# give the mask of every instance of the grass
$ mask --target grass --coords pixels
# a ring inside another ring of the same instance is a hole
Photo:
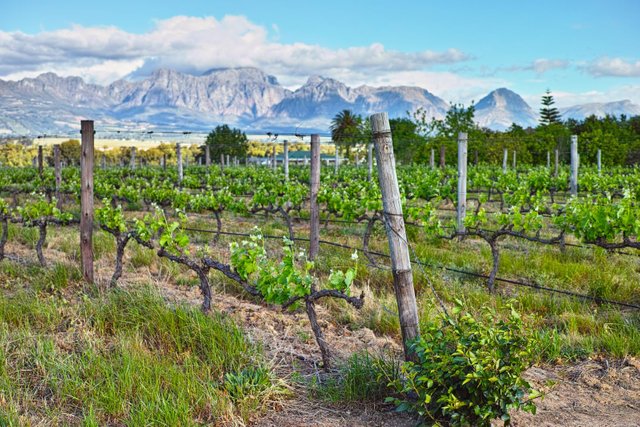
[[[107,424],[188,426],[205,424],[224,425],[245,423],[282,391],[263,358],[260,349],[249,342],[241,330],[229,318],[217,313],[207,316],[196,309],[184,306],[170,306],[155,293],[145,288],[133,291],[115,290],[97,298],[82,297],[76,305],[56,297],[42,298],[29,291],[21,291],[12,296],[0,296],[0,425],[103,425]]]

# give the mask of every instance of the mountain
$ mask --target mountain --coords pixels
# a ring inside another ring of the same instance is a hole
[[[94,119],[101,129],[136,129],[208,131],[216,125],[224,123],[254,132],[289,132],[294,131],[327,133],[332,119],[339,111],[346,109],[365,116],[386,110],[391,118],[403,117],[419,108],[426,110],[426,117],[443,118],[450,105],[424,88],[405,86],[372,87],[368,86],[350,87],[335,79],[318,76],[311,76],[305,84],[293,91],[281,86],[276,78],[254,67],[212,69],[200,75],[187,74],[168,69],[160,69],[142,80],[119,80],[107,86],[91,84],[78,77],[61,77],[51,73],[16,81],[0,81],[0,134],[48,134],[77,132],[80,119]],[[501,87],[490,93],[476,104],[476,121],[482,126],[500,130],[508,128],[514,122],[524,127],[537,125],[537,115],[518,94]],[[626,101],[604,104],[588,104],[563,110],[564,115],[578,118],[593,114],[640,115],[640,106]]]
[[[572,118],[578,120],[582,120],[592,115],[599,117],[604,117],[608,115],[613,116],[619,116],[624,114],[628,117],[638,115],[640,115],[640,105],[634,104],[629,100],[618,101],[605,103],[591,103],[573,106],[561,109],[560,110],[563,119]]]
[[[526,128],[530,126],[534,127],[538,124],[537,115],[527,103],[517,93],[505,88],[500,88],[491,92],[477,103],[475,107],[475,120],[479,126],[489,128],[495,130],[503,130],[507,129],[514,123]]]

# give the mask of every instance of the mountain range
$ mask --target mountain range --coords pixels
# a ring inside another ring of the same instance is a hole
[[[427,117],[444,118],[450,104],[424,88],[409,86],[370,87],[366,85],[350,87],[334,79],[312,75],[298,90],[292,91],[280,85],[277,78],[255,68],[225,68],[210,70],[198,76],[161,68],[147,78],[137,81],[119,80],[107,86],[91,84],[78,77],[61,77],[51,72],[18,81],[0,81],[0,134],[52,134],[76,131],[81,119],[93,119],[101,129],[172,130],[206,131],[223,122],[253,133],[297,131],[327,133],[332,118],[341,110],[349,109],[358,114],[367,115],[386,110],[390,117],[407,117],[407,113],[422,107]],[[503,130],[515,123],[524,127],[537,125],[538,115],[517,93],[501,87],[491,92],[476,104],[475,118],[479,125],[496,130]],[[640,106],[626,101],[584,104],[560,110],[564,118],[581,119],[590,115],[640,115]]]

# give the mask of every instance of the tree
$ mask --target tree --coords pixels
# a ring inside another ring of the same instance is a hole
[[[391,130],[394,149],[394,155],[396,159],[404,163],[410,163],[417,160],[421,156],[425,143],[425,138],[417,134],[418,125],[408,118],[395,118],[389,120]]]
[[[417,124],[417,128],[430,140],[430,148],[440,147],[441,166],[444,166],[446,150],[452,153],[457,153],[457,140],[459,132],[467,132],[470,141],[474,141],[482,136],[482,132],[477,126],[474,121],[475,107],[473,101],[470,106],[465,108],[463,104],[451,104],[444,119],[437,119],[433,118],[427,123],[425,111],[420,108],[414,113],[414,120]],[[457,161],[457,156],[453,155],[449,155],[449,162]]]
[[[561,116],[557,108],[553,106],[555,103],[554,99],[549,89],[547,89],[541,100],[542,106],[540,110],[540,122],[542,126],[560,122]]]
[[[221,154],[240,157],[246,156],[249,144],[245,133],[238,129],[231,129],[227,124],[217,126],[213,131],[208,134],[205,144],[210,147],[209,148],[212,161],[217,161]]]
[[[330,128],[333,142],[344,148],[347,156],[349,156],[350,148],[356,145],[356,144],[365,142],[363,129],[364,123],[363,118],[359,115],[355,114],[350,110],[345,109],[336,115],[332,120]]]
[[[69,140],[65,141],[60,144],[60,151],[62,160],[68,165],[78,165],[80,162],[81,150],[81,146],[79,141],[74,139]]]

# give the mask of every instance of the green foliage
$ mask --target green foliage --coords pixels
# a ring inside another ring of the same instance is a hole
[[[240,157],[244,157],[246,155],[248,148],[248,140],[244,132],[238,129],[229,127],[227,124],[217,126],[212,132],[211,130],[206,139],[205,144],[209,146],[211,161],[218,161],[220,154]]]
[[[37,221],[56,220],[63,222],[67,222],[71,220],[73,216],[69,213],[62,212],[56,206],[56,200],[54,197],[50,202],[46,200],[45,195],[37,195],[35,199],[29,201],[22,206],[17,208],[17,212],[23,221],[27,224],[32,224]]]
[[[347,155],[349,154],[349,150],[354,146],[368,141],[365,129],[366,129],[365,120],[359,115],[354,113],[350,110],[345,109],[340,112],[333,118],[330,126],[332,141],[341,147],[343,147]]]
[[[97,221],[102,225],[107,227],[112,230],[124,233],[127,229],[127,228],[123,211],[121,204],[114,208],[112,207],[108,199],[102,199],[103,206],[95,211]]]
[[[414,412],[437,423],[442,421],[454,426],[489,426],[492,420],[499,418],[507,425],[511,424],[509,410],[518,409],[535,413],[535,405],[532,400],[540,395],[521,376],[534,359],[535,344],[530,333],[525,327],[519,314],[511,307],[505,318],[501,318],[491,309],[485,307],[482,319],[477,319],[469,313],[463,313],[463,304],[459,300],[452,317],[439,316],[440,321],[423,325],[421,337],[411,345],[417,360],[413,362],[407,362],[401,367],[405,379],[398,379],[392,383],[396,390],[404,395],[415,394],[417,399],[388,398],[398,406],[398,410]]]
[[[185,212],[177,211],[178,221],[170,221],[163,210],[156,206],[155,211],[150,214],[146,214],[143,220],[135,219],[135,229],[139,237],[144,241],[150,241],[155,238],[157,238],[159,246],[171,254],[177,256],[182,255],[188,255],[189,237],[183,229],[186,219]]]
[[[540,123],[543,125],[547,125],[560,122],[561,115],[557,108],[553,106],[555,102],[551,93],[548,88],[545,93],[541,99],[542,108],[540,110]]]

